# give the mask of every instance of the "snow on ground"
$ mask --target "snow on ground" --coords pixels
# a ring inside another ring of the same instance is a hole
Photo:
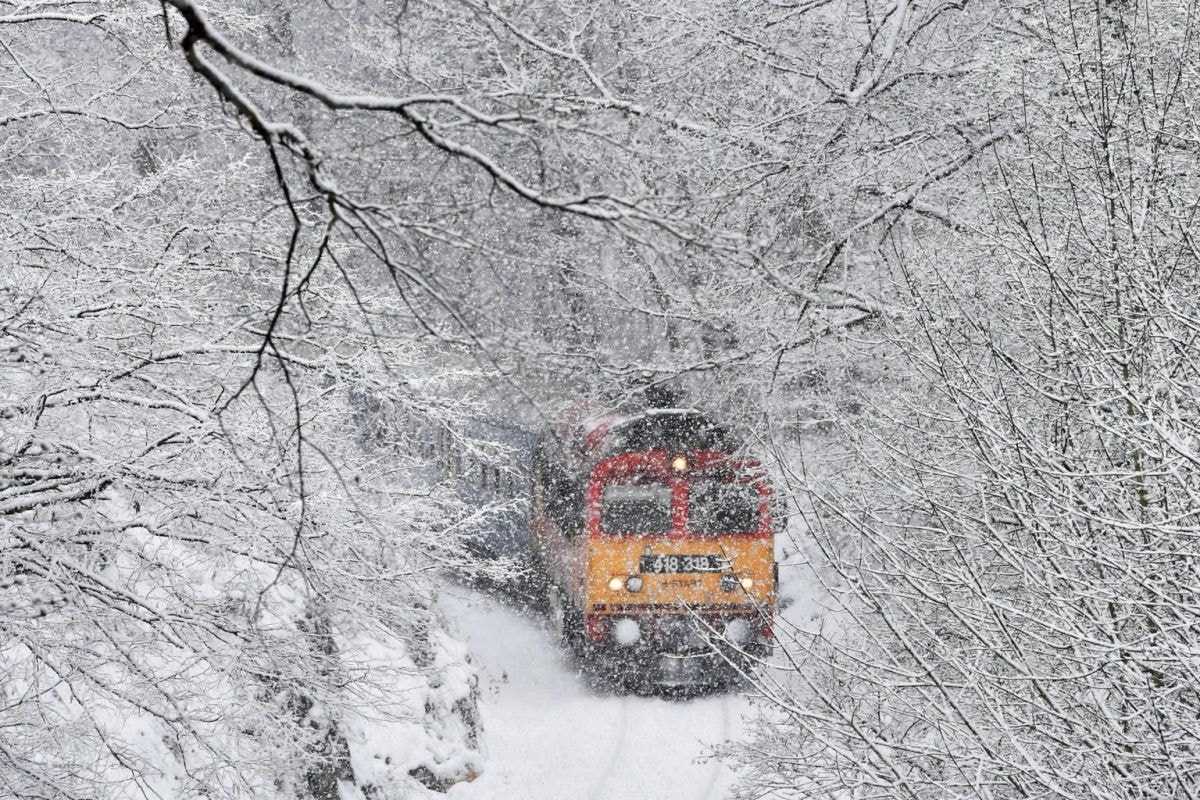
[[[741,718],[749,706],[745,697],[732,693],[685,699],[620,695],[589,686],[588,680],[576,674],[540,617],[508,607],[491,597],[463,589],[450,589],[441,604],[464,637],[481,672],[484,772],[475,782],[455,785],[448,795],[455,800],[589,800],[645,798],[660,800],[717,800],[724,797],[734,776],[723,764],[705,759],[708,746],[740,734]]]

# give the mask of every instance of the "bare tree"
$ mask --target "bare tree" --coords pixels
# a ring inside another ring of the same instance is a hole
[[[810,527],[827,561],[828,597],[840,607],[824,633],[794,631],[788,679],[764,684],[771,707],[753,750],[740,751],[756,765],[743,794],[758,797],[765,788],[787,797],[1195,797],[1200,783],[1195,658],[1195,303],[1200,252],[1195,248],[1194,96],[1198,59],[1195,8],[1153,3],[1047,4],[1013,11],[1005,29],[1014,66],[993,89],[997,103],[1019,111],[1022,135],[1001,150],[972,197],[979,209],[958,237],[896,236],[894,259],[912,310],[874,350],[907,365],[888,396],[875,395],[860,422],[837,427],[845,470],[822,474],[815,458],[806,477],[814,498]]]
[[[357,294],[337,273],[358,254],[336,242],[297,235],[314,217],[298,202],[280,214],[273,174],[254,156],[237,124],[218,113],[165,42],[161,12],[132,5],[82,15],[71,4],[2,10],[3,82],[4,253],[0,256],[0,604],[0,794],[19,797],[241,796],[332,796],[339,778],[396,786],[467,778],[477,734],[470,677],[448,682],[444,673],[463,655],[441,634],[430,575],[466,557],[454,525],[467,512],[452,494],[435,489],[416,450],[360,447],[352,415],[356,395],[385,390],[390,402],[452,425],[466,407],[443,401],[436,362],[391,305]],[[452,766],[398,749],[404,725],[444,741]],[[399,680],[412,687],[402,700],[389,696],[388,736],[363,709]],[[284,265],[299,258],[323,259],[330,272],[306,274],[300,293]],[[257,34],[257,23],[231,15],[226,21]]]

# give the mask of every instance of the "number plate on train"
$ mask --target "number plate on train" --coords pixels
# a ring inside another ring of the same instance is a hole
[[[643,573],[660,574],[704,572],[719,572],[727,566],[727,562],[723,557],[716,555],[663,555],[643,555],[640,559],[639,571]]]

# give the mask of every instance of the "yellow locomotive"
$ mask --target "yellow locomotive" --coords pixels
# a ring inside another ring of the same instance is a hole
[[[563,425],[541,436],[533,453],[531,554],[547,588],[547,603],[564,644],[586,661],[653,684],[683,686],[727,681],[751,668],[755,660],[770,652],[777,580],[770,486],[758,461],[741,455],[742,447],[726,430],[695,409],[653,408],[630,414],[611,414],[576,425]]]

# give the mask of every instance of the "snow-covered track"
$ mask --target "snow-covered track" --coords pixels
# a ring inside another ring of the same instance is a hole
[[[453,797],[481,800],[586,798],[590,800],[611,800],[639,796],[678,800],[718,800],[726,795],[733,776],[721,762],[704,760],[709,746],[740,735],[740,719],[748,701],[738,694],[712,694],[693,697],[640,696],[607,690],[576,671],[577,665],[561,652],[541,616],[515,610],[488,596],[464,589],[456,596],[443,598],[442,605],[458,625],[482,674],[484,772],[473,784],[456,786]]]
[[[624,696],[620,699],[620,716],[616,728],[615,737],[610,748],[610,753],[599,780],[588,794],[589,800],[603,800],[605,792],[615,773],[621,765],[624,754],[628,731],[630,698]]]

